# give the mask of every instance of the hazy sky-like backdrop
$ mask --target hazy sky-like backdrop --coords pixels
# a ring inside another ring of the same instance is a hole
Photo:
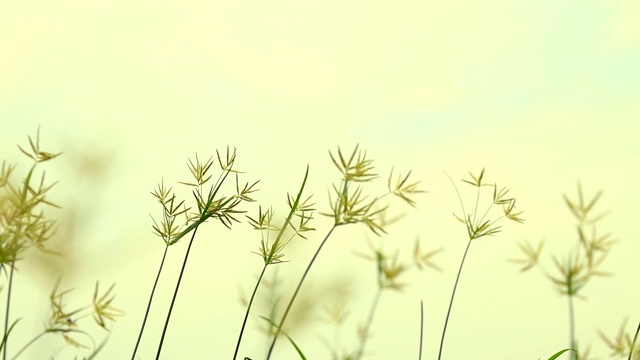
[[[384,292],[366,349],[370,359],[417,359],[421,298],[425,305],[425,359],[436,359],[447,306],[466,240],[466,228],[451,215],[461,213],[457,194],[446,173],[455,180],[466,207],[472,207],[476,196],[459,180],[486,168],[486,180],[508,187],[526,221],[522,224],[504,222],[500,234],[473,243],[462,275],[445,342],[444,359],[545,359],[568,344],[567,302],[537,268],[523,274],[506,259],[521,257],[517,243],[546,241],[541,263],[554,272],[552,253],[562,259],[576,246],[576,224],[561,195],[576,199],[578,181],[588,199],[602,189],[597,212],[610,211],[597,230],[618,240],[601,267],[614,276],[594,278],[583,291],[587,299],[576,301],[576,332],[581,349],[591,344],[591,354],[606,359],[611,353],[597,335],[598,328],[613,337],[626,317],[628,333],[640,320],[640,238],[636,230],[640,209],[640,190],[635,181],[640,171],[640,4],[637,0],[445,1],[151,1],[145,0],[0,1],[0,152],[2,159],[18,163],[16,182],[31,166],[15,145],[26,146],[39,127],[42,149],[64,155],[43,166],[49,181],[59,181],[49,195],[62,209],[47,212],[60,221],[59,233],[49,246],[67,254],[63,259],[31,252],[16,276],[11,319],[23,318],[12,335],[9,352],[16,351],[43,328],[48,309],[48,295],[57,277],[62,276],[71,307],[90,301],[96,279],[103,289],[115,282],[115,304],[127,314],[113,323],[111,336],[99,359],[129,359],[165,245],[151,232],[152,218],[162,213],[150,193],[162,180],[191,202],[189,190],[176,182],[190,180],[186,161],[235,146],[244,181],[260,180],[256,203],[244,206],[250,214],[272,205],[281,219],[286,213],[286,193],[295,194],[309,165],[308,194],[313,194],[319,212],[329,211],[327,191],[340,179],[327,151],[351,151],[357,143],[373,161],[380,178],[367,190],[373,195],[384,192],[389,171],[411,174],[428,193],[418,195],[416,209],[391,200],[392,214],[407,213],[383,238],[386,250],[409,259],[417,237],[424,248],[443,249],[433,260],[443,271],[410,271],[404,293]],[[163,359],[231,359],[244,314],[240,298],[249,295],[263,264],[256,254],[260,239],[241,216],[231,232],[215,221],[207,222],[194,243],[164,345]],[[332,358],[324,342],[333,343],[336,330],[322,321],[322,310],[337,301],[350,315],[341,330],[341,351],[352,349],[376,288],[375,264],[353,254],[370,251],[366,241],[379,242],[363,225],[336,230],[318,258],[302,290],[297,319],[287,328],[311,360]],[[153,359],[187,241],[172,246],[139,354],[141,360]],[[318,231],[286,252],[289,262],[276,266],[284,302],[332,222],[317,212],[314,226]],[[258,330],[267,307],[254,309],[240,354],[262,360],[267,340]],[[36,342],[23,359],[72,358],[77,352],[53,334]],[[278,342],[277,359],[296,359],[293,347],[284,339]],[[98,344],[104,335],[86,325]],[[264,287],[258,295],[265,302],[270,294]]]

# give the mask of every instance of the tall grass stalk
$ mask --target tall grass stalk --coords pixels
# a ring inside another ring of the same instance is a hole
[[[13,278],[15,265],[15,261],[11,261],[10,265],[8,285],[6,305],[5,314],[4,328],[4,332],[3,339],[7,339],[8,335],[9,327],[10,307],[11,299],[11,293],[13,282]],[[6,360],[7,356],[7,351],[8,345],[5,340],[3,348],[3,360]]]
[[[438,249],[426,252],[421,251],[420,246],[419,238],[416,238],[416,242],[413,253],[413,263],[406,263],[399,260],[398,251],[391,255],[383,251],[382,246],[382,238],[381,236],[380,246],[376,248],[369,243],[371,249],[373,254],[369,256],[358,253],[355,254],[366,259],[374,261],[377,272],[377,290],[371,303],[367,317],[364,324],[358,329],[360,341],[353,359],[359,360],[363,358],[365,354],[364,350],[367,342],[370,337],[370,330],[382,295],[385,290],[393,290],[400,292],[404,289],[407,284],[399,281],[401,276],[413,267],[423,270],[427,266],[439,271],[441,269],[432,262],[432,257],[442,250]],[[398,220],[400,217],[387,221],[385,216],[381,216],[380,224],[384,227]]]
[[[373,321],[374,315],[377,309],[383,290],[383,288],[379,288],[376,293],[372,302],[370,306],[366,322],[361,331],[361,339],[360,344],[356,353],[355,359],[360,360],[363,356],[366,343],[370,335],[370,329]]]
[[[18,145],[19,150],[33,161],[31,166],[25,177],[17,187],[13,184],[11,176],[17,165],[7,165],[3,159],[0,175],[0,273],[3,269],[8,275],[8,280],[2,341],[0,347],[2,351],[2,359],[6,360],[8,355],[8,345],[10,333],[18,321],[16,320],[10,326],[12,294],[17,259],[22,260],[21,253],[32,247],[44,252],[53,253],[45,248],[44,243],[50,239],[55,232],[55,221],[48,219],[44,214],[43,207],[47,206],[57,208],[58,206],[46,199],[47,193],[55,184],[45,185],[45,174],[43,170],[39,183],[34,179],[35,169],[42,163],[58,157],[61,153],[49,153],[40,149],[39,127],[34,141],[31,137],[28,137],[30,149],[26,150]]]
[[[262,269],[262,270],[257,280],[255,285],[247,307],[238,338],[236,346],[233,357],[234,360],[236,359],[238,354],[241,342],[243,335],[247,322],[254,299],[260,284],[265,273],[267,268],[266,264]]]
[[[156,190],[150,192],[162,206],[162,218],[158,223],[153,219],[153,232],[162,239],[165,244],[165,250],[149,299],[142,325],[131,358],[134,359],[142,337],[159,278],[166,258],[168,247],[175,244],[186,235],[191,234],[190,238],[170,304],[157,350],[156,359],[160,357],[169,323],[186,266],[197,231],[201,224],[212,218],[219,220],[225,227],[230,228],[233,222],[239,222],[233,215],[244,212],[235,209],[237,205],[244,201],[250,202],[254,201],[249,195],[256,191],[254,187],[258,182],[251,184],[247,183],[241,190],[238,178],[239,171],[233,169],[236,158],[236,149],[230,153],[228,146],[224,162],[216,149],[216,155],[222,172],[206,194],[204,188],[212,177],[209,172],[213,164],[212,157],[204,163],[200,161],[196,154],[195,162],[189,159],[188,166],[195,181],[179,183],[193,188],[192,193],[195,199],[197,211],[190,213],[183,201],[178,201],[171,188],[167,189],[162,181]],[[232,172],[236,174],[236,195],[222,195],[218,194],[228,175]],[[184,215],[185,219],[184,223],[179,226],[178,217]]]
[[[470,173],[471,180],[462,179],[462,181],[476,188],[476,198],[473,213],[467,214],[459,191],[452,178],[447,174],[450,180],[453,185],[460,203],[462,212],[462,217],[453,214],[458,220],[465,225],[468,237],[468,242],[458,270],[444,324],[440,344],[438,355],[438,360],[441,360],[447,327],[452,308],[455,295],[463,267],[465,261],[472,241],[485,236],[492,236],[499,232],[501,227],[495,224],[503,218],[520,223],[525,221],[520,216],[522,212],[515,212],[515,198],[507,198],[506,195],[509,190],[505,188],[498,190],[497,185],[483,182],[483,179],[485,170],[483,169],[477,177]],[[480,193],[482,187],[486,187],[493,188],[493,193],[492,200],[480,217],[478,215],[478,208],[480,201]],[[502,207],[503,215],[493,220],[488,218],[491,209],[496,205]]]
[[[640,321],[639,323],[635,333],[633,340],[631,343],[628,358],[628,360],[631,360],[635,347],[636,341],[640,332]]]
[[[156,356],[156,360],[160,358],[161,351],[168,326],[177,295],[179,289],[186,265],[190,251],[198,229],[198,227],[196,227],[193,232],[190,240],[188,246],[181,268],[178,279],[172,298],[163,329],[160,339]]]
[[[334,224],[324,238],[311,260],[307,266],[293,294],[278,324],[267,354],[267,360],[271,358],[275,345],[277,339],[280,333],[293,304],[300,290],[305,279],[309,272],[311,267],[315,261],[321,250],[324,245],[334,230],[335,230],[336,226]]]
[[[302,194],[307,182],[309,171],[309,166],[307,166],[304,178],[301,186],[293,202],[288,195],[288,201],[290,208],[289,213],[279,231],[275,241],[271,244],[263,239],[261,242],[260,254],[263,258],[264,264],[260,274],[257,280],[248,304],[238,338],[233,359],[236,360],[245,328],[256,294],[268,266],[274,264],[278,264],[282,262],[283,250],[290,240],[285,242],[282,238],[287,228],[292,228],[295,234],[304,238],[301,233],[305,231],[315,230],[306,226],[307,222],[312,219],[311,215],[305,214],[313,211],[312,204],[307,203],[310,197],[302,201]],[[269,231],[273,230],[271,222],[273,215],[273,211],[271,210],[263,214],[260,209],[256,219],[247,216],[256,230],[267,231],[267,238]],[[300,223],[298,227],[294,227],[292,220],[296,213],[300,219]]]
[[[568,336],[569,348],[577,351],[571,353],[571,360],[576,360],[586,357],[577,353],[578,342],[575,335],[576,327],[575,307],[574,298],[586,299],[582,294],[585,287],[593,277],[610,275],[600,270],[601,265],[616,241],[610,238],[610,234],[598,234],[597,225],[609,212],[605,212],[597,214],[592,213],[603,192],[599,190],[590,200],[586,201],[580,182],[577,186],[578,193],[577,199],[571,199],[567,196],[563,195],[564,202],[576,220],[577,241],[571,252],[561,260],[553,254],[552,258],[557,274],[550,274],[539,261],[543,248],[544,240],[535,247],[528,243],[518,244],[525,256],[525,259],[510,259],[511,262],[522,264],[520,271],[524,272],[536,267],[540,269],[544,276],[548,278],[561,295],[567,296],[568,306]],[[588,351],[580,351],[581,354],[588,353]]]
[[[569,349],[576,349],[575,334],[575,324],[574,309],[573,296],[569,295],[568,298],[568,304],[569,326]],[[571,357],[575,360],[577,356],[577,352],[572,352]]]
[[[183,231],[179,232],[180,227],[173,226],[176,216],[187,213],[187,209],[179,210],[183,203],[182,201],[176,208],[174,204],[175,195],[169,196],[162,185],[159,191],[153,194],[163,205],[164,217],[162,223],[162,230],[156,223],[153,230],[164,240],[166,245],[174,244],[181,238],[190,233],[191,235],[168,311],[156,355],[156,360],[160,358],[167,330],[192,246],[199,226],[211,218],[217,218],[225,227],[230,228],[232,221],[238,221],[232,215],[243,212],[234,209],[241,201],[255,201],[247,195],[257,190],[252,189],[258,182],[254,182],[250,187],[247,183],[241,192],[238,182],[238,171],[233,169],[236,157],[235,148],[231,154],[227,147],[226,162],[221,161],[220,153],[216,151],[219,164],[222,172],[205,197],[203,187],[212,177],[207,173],[213,164],[210,158],[205,164],[200,162],[197,156],[195,164],[189,160],[189,168],[196,182],[183,182],[182,184],[193,187],[193,194],[197,205],[198,211],[187,217],[186,227]],[[236,194],[231,196],[217,196],[226,179],[231,172],[236,173]]]
[[[462,270],[467,254],[471,244],[471,241],[468,241],[465,251],[462,258],[456,278],[455,282],[451,296],[443,328],[442,337],[441,335],[438,357],[439,360],[441,359],[443,349],[444,345],[444,341],[451,311],[453,306],[453,302]]]
[[[293,293],[279,322],[267,354],[267,360],[271,358],[278,336],[310,270],[327,241],[337,227],[348,224],[363,223],[367,225],[369,229],[377,235],[381,232],[385,232],[380,223],[380,217],[388,206],[374,209],[381,199],[390,194],[396,195],[412,206],[416,206],[410,196],[424,191],[418,189],[419,182],[407,183],[411,171],[405,177],[399,176],[395,186],[391,185],[393,174],[392,169],[388,182],[389,192],[367,202],[367,196],[362,194],[362,187],[358,184],[370,181],[378,177],[373,172],[372,160],[367,159],[366,152],[359,151],[357,145],[348,158],[344,156],[339,147],[336,156],[329,152],[332,161],[341,174],[341,181],[339,186],[333,185],[334,201],[330,191],[329,202],[332,211],[322,214],[333,218],[333,224],[321,242],[307,266]]]
[[[420,307],[420,332],[419,349],[419,353],[418,360],[422,360],[423,347],[424,331],[424,306],[423,301],[421,298]]]
[[[144,330],[148,317],[155,292],[167,254],[169,246],[167,245],[164,250],[162,259],[159,268],[158,272],[155,279],[145,312],[143,320],[135,346],[133,352],[131,360],[135,360],[135,356],[142,338]]]

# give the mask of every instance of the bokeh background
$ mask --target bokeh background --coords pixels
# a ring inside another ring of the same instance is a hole
[[[598,209],[611,211],[598,228],[618,240],[602,267],[614,276],[594,279],[583,291],[588,300],[575,302],[577,334],[581,347],[591,344],[591,354],[606,359],[611,353],[595,332],[599,329],[614,337],[625,317],[630,319],[625,330],[631,334],[640,318],[638,217],[640,213],[638,122],[640,114],[640,3],[636,1],[343,1],[54,1],[1,1],[0,6],[0,153],[5,160],[20,163],[17,174],[23,177],[30,164],[17,148],[40,128],[42,148],[64,155],[43,167],[49,180],[58,182],[49,197],[63,207],[47,213],[60,220],[60,231],[48,246],[66,254],[62,259],[34,252],[18,267],[11,318],[23,317],[9,343],[11,354],[42,329],[48,310],[48,295],[57,277],[63,276],[62,288],[76,288],[67,298],[71,307],[90,303],[96,279],[103,289],[115,282],[116,306],[127,314],[112,325],[109,341],[99,359],[129,359],[164,246],[151,232],[151,217],[161,213],[150,193],[162,179],[167,184],[190,180],[186,162],[197,154],[204,159],[229,145],[238,147],[237,165],[247,181],[260,180],[257,202],[285,216],[287,192],[296,193],[307,165],[311,166],[308,193],[313,193],[319,210],[328,211],[327,190],[339,177],[327,153],[340,147],[348,152],[357,144],[373,159],[381,178],[366,191],[382,193],[390,169],[411,173],[429,193],[419,196],[415,210],[400,202],[391,202],[393,214],[407,213],[384,237],[385,248],[409,257],[417,237],[423,248],[444,249],[434,260],[443,271],[409,272],[405,292],[383,294],[367,348],[370,359],[417,358],[421,298],[425,306],[425,359],[435,359],[450,294],[466,241],[466,230],[451,214],[461,208],[446,172],[457,181],[486,167],[486,179],[509,188],[526,220],[525,224],[505,223],[501,234],[474,242],[463,272],[443,352],[446,359],[535,359],[550,355],[568,344],[567,302],[537,269],[523,274],[506,259],[520,257],[517,242],[547,240],[542,262],[552,271],[551,253],[564,257],[577,243],[576,225],[561,196],[576,197],[579,180],[588,198],[603,189]],[[230,231],[215,222],[207,223],[196,239],[164,345],[163,359],[230,359],[244,313],[240,299],[250,292],[262,265],[256,252],[260,236],[243,221]],[[367,251],[367,239],[378,241],[362,225],[336,231],[312,270],[288,330],[311,359],[332,358],[322,339],[332,343],[336,330],[322,321],[323,309],[336,303],[350,314],[340,330],[340,351],[354,348],[356,328],[364,319],[376,288],[375,265],[353,254]],[[139,354],[142,360],[153,358],[186,244],[182,242],[171,248]],[[332,223],[317,213],[316,233],[306,241],[296,241],[286,253],[290,262],[276,267],[284,298]],[[38,341],[22,359],[70,358],[87,353],[66,346],[58,336],[50,335]],[[240,354],[256,359],[263,357],[267,339],[259,332],[266,306],[254,310]],[[296,359],[293,348],[284,339],[278,342],[278,359]],[[106,334],[85,325],[98,343]],[[464,202],[471,207],[475,193],[462,192]],[[268,304],[270,292],[263,288],[260,302]],[[188,190],[177,184],[175,189],[190,201]],[[244,207],[254,215],[258,203]]]

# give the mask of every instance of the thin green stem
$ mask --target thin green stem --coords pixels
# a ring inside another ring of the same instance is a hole
[[[239,349],[242,337],[250,311],[253,302],[258,289],[267,267],[270,264],[277,263],[278,252],[296,235],[293,235],[284,245],[280,245],[281,239],[287,227],[291,226],[291,220],[297,210],[298,210],[302,193],[305,187],[309,172],[309,166],[308,164],[302,184],[293,204],[292,204],[288,215],[283,226],[281,227],[276,239],[268,253],[264,257],[265,264],[255,286],[249,303],[245,315],[239,336],[234,354],[234,360],[236,359]],[[282,323],[276,333],[276,338],[281,328]],[[290,302],[289,307],[292,306]],[[289,308],[287,308],[288,313]]]
[[[441,358],[443,347],[446,331],[451,311],[455,295],[460,277],[463,266],[469,249],[471,244],[471,240],[469,240],[460,264],[459,271],[458,271],[456,279],[452,293],[443,329],[438,356],[438,360],[442,359]]]
[[[323,240],[313,256],[297,286],[295,291],[289,302],[285,311],[281,319],[269,349],[266,360],[270,359],[276,343],[278,337],[285,321],[288,315],[293,303],[295,300],[310,269],[324,245],[334,230],[338,225],[334,225],[329,231]]]
[[[575,351],[571,353],[571,359],[576,360],[577,358],[576,353],[577,349],[575,347],[575,325],[574,312],[573,301],[573,297],[570,293],[568,296],[569,318],[569,339],[570,341],[569,348],[575,350]]]
[[[635,345],[638,335],[638,334],[640,331],[640,323],[639,323],[635,334],[633,340],[631,344],[629,353],[628,360],[631,360],[633,355]]]
[[[252,294],[249,302],[247,308],[245,315],[240,332],[237,343],[233,358],[235,360],[239,351],[240,344],[249,314],[256,294],[267,267],[267,264],[265,264],[257,281]]]
[[[424,311],[423,300],[421,300],[420,307],[421,311],[420,324],[420,331],[419,352],[419,360],[422,360],[423,345],[424,331]]]
[[[7,295],[6,310],[5,314],[4,331],[4,338],[5,340],[3,350],[3,360],[6,360],[7,356],[8,340],[9,322],[10,312],[10,305],[12,286],[13,276],[14,272],[15,260],[11,261],[11,268],[9,274],[9,279]]]
[[[17,254],[13,253],[13,259],[11,262],[11,267],[10,271],[8,288],[6,308],[4,328],[4,338],[5,340],[3,348],[3,360],[6,360],[7,356],[8,340],[9,323],[10,311],[10,303],[15,261]],[[25,178],[24,183],[21,194],[21,204],[26,204],[26,201],[31,177],[37,164],[37,162],[32,165],[30,170]],[[22,213],[21,216],[27,212],[26,209],[21,208],[20,211]]]
[[[166,245],[156,278],[154,282],[145,313],[144,317],[138,337],[133,352],[131,360],[134,360],[137,351],[141,340],[146,323],[150,310],[150,309],[155,292],[163,267],[168,249],[168,245]]]
[[[198,227],[196,226],[191,237],[184,259],[179,276],[174,292],[168,313],[166,319],[161,337],[156,356],[156,360],[160,358],[161,351],[171,315],[173,307],[175,303],[179,289],[186,265],[188,258]]]
[[[383,288],[379,288],[376,294],[370,307],[369,312],[366,323],[362,330],[360,345],[357,353],[356,354],[356,359],[359,360],[361,359],[363,355],[366,342],[369,336],[370,329],[380,298],[382,294]]]
[[[21,354],[30,346],[34,343],[40,338],[49,332],[50,331],[44,331],[42,332],[32,339],[26,344],[16,353],[12,359],[12,360],[16,360],[19,356]]]
[[[172,312],[173,307],[175,303],[190,251],[199,226],[212,216],[211,207],[218,191],[228,175],[232,170],[233,163],[230,163],[224,170],[210,190],[207,201],[200,209],[200,217],[190,225],[175,238],[172,239],[172,243],[177,242],[180,238],[184,236],[193,228],[193,231],[183,262],[179,276],[167,316],[156,355],[156,360],[158,360],[160,356],[164,340]],[[234,199],[231,197],[216,206],[221,209]],[[201,192],[194,192],[194,194],[198,194]]]

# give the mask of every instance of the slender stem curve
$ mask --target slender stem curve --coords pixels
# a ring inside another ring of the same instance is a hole
[[[575,351],[571,353],[571,359],[574,360],[577,358],[576,353],[578,351],[575,347],[575,322],[573,302],[573,297],[570,293],[568,296],[569,318],[569,338],[570,344],[569,348],[575,350]]]
[[[420,322],[420,333],[419,352],[419,360],[422,360],[423,345],[424,331],[424,309],[423,300],[421,300],[420,307],[421,310],[420,315],[421,313]]]
[[[190,250],[192,246],[198,227],[196,226],[191,237],[184,259],[179,276],[167,316],[164,326],[157,352],[156,356],[156,360],[160,358],[161,351],[171,315],[172,311],[174,305],[184,272],[188,258]]]
[[[255,286],[249,302],[247,308],[245,315],[240,332],[237,342],[236,348],[234,353],[233,360],[236,360],[241,341],[246,324],[250,311],[253,302],[259,286],[267,268],[267,264],[265,264]]]
[[[276,333],[274,336],[268,352],[266,360],[270,359],[276,343],[278,337],[285,321],[293,304],[310,269],[324,245],[332,233],[338,225],[333,225],[319,246],[307,267],[291,299],[290,300],[278,326]]]
[[[15,259],[11,263],[11,267],[10,271],[7,295],[6,309],[4,327],[4,336],[5,342],[4,340],[3,355],[3,360],[6,360],[7,356],[8,338],[9,325],[10,307],[11,292],[12,288],[12,282],[14,273]]]
[[[460,265],[452,293],[449,306],[446,317],[442,335],[440,345],[438,356],[438,360],[442,359],[441,358],[443,347],[446,331],[451,311],[456,291],[457,287],[460,277],[463,266],[472,240],[469,240],[462,259]]]
[[[630,347],[630,351],[629,353],[628,360],[631,360],[633,355],[635,344],[638,337],[638,335],[640,332],[640,324],[639,322],[637,329]]]
[[[369,312],[366,323],[363,329],[361,342],[357,353],[356,354],[356,359],[359,360],[362,358],[364,351],[365,346],[369,335],[369,331],[373,320],[374,315],[378,305],[383,289],[379,288],[378,292],[376,294],[370,307]]]
[[[32,339],[26,344],[16,353],[12,359],[12,360],[16,360],[25,350],[43,336],[48,333],[48,331],[44,331],[42,332]]]
[[[134,360],[137,351],[141,340],[146,323],[150,310],[150,309],[155,292],[163,267],[168,249],[168,245],[166,245],[161,262],[151,293],[145,313],[144,317],[138,337],[133,352],[131,360]]]

